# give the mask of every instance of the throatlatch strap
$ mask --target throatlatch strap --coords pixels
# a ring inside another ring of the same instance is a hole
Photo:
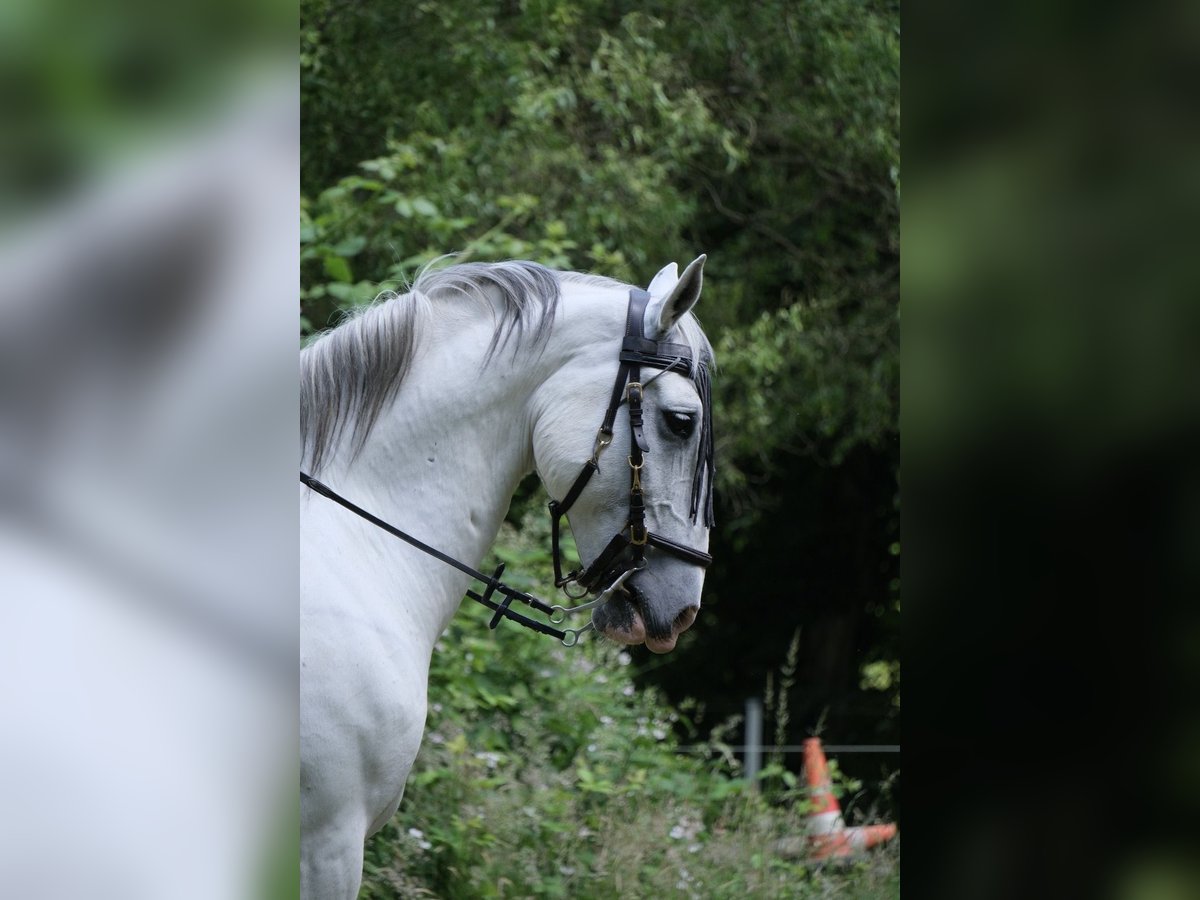
[[[616,416],[622,403],[623,395],[630,376],[630,367],[628,363],[622,362],[610,398],[609,406],[605,414],[600,430],[607,436],[612,437]]]
[[[594,459],[589,459],[584,465],[579,475],[563,500],[558,505],[564,513],[571,508],[582,492],[589,480],[599,469],[598,462]]]
[[[561,502],[552,499],[549,503],[551,522],[552,555],[556,587],[562,587],[573,579],[579,572],[574,572],[564,577],[561,569],[560,537],[561,519],[569,510],[582,492],[589,480],[598,470],[598,462],[593,457],[585,463],[571,488]]]

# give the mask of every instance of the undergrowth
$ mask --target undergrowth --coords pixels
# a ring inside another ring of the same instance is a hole
[[[710,735],[705,753],[680,753],[677,734],[693,730],[685,709],[670,707],[655,690],[636,688],[630,654],[596,639],[570,649],[511,626],[488,632],[484,611],[464,607],[440,641],[432,665],[425,739],[399,812],[367,845],[361,898],[438,897],[447,900],[508,897],[645,898],[899,897],[898,845],[846,866],[815,866],[803,858],[804,819],[808,804],[803,787],[776,759],[763,768],[757,792],[748,790],[737,761],[722,738],[738,725],[730,721]],[[548,546],[540,518],[528,517],[520,531],[504,529],[495,556],[509,564],[513,585],[550,598]],[[789,683],[795,659],[784,660],[780,694]]]

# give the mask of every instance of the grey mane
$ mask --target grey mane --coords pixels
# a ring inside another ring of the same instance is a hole
[[[541,265],[526,262],[466,263],[435,270],[425,267],[405,295],[385,291],[370,305],[346,317],[338,326],[307,345],[301,352],[300,422],[303,447],[302,459],[316,473],[349,429],[352,455],[360,451],[384,408],[392,401],[412,365],[420,320],[428,313],[430,299],[456,293],[481,302],[490,288],[501,297],[503,312],[487,354],[488,360],[513,338],[528,335],[535,345],[543,345],[548,338],[562,293],[557,274]]]
[[[561,282],[622,289],[630,286],[600,276],[558,272],[532,262],[510,261],[497,263],[465,263],[434,270],[424,268],[405,295],[385,291],[370,305],[346,317],[338,326],[315,339],[301,350],[300,418],[303,462],[312,474],[318,473],[348,432],[351,456],[360,452],[382,412],[394,398],[412,366],[420,323],[430,312],[430,300],[456,295],[484,306],[489,293],[500,298],[502,311],[485,358],[485,363],[515,340],[536,348],[546,346],[561,302]],[[689,315],[676,331],[694,350],[693,360],[711,359],[712,351],[698,325]]]

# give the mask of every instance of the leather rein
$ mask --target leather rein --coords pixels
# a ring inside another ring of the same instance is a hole
[[[619,358],[620,364],[608,407],[594,443],[592,453],[562,501],[549,501],[555,583],[573,601],[594,593],[592,601],[571,607],[549,604],[500,580],[506,566],[502,564],[489,576],[427,544],[349,501],[320,481],[301,471],[300,480],[304,485],[415,548],[463,572],[485,586],[482,594],[467,589],[466,596],[494,611],[488,627],[494,629],[506,618],[537,632],[555,637],[567,646],[575,646],[580,635],[594,627],[591,622],[578,629],[557,629],[567,615],[596,607],[608,600],[632,574],[645,567],[647,545],[691,564],[706,567],[713,561],[710,555],[647,531],[641,474],[649,447],[644,435],[642,366],[659,369],[659,376],[673,370],[692,371],[689,346],[651,340],[644,336],[644,315],[651,296],[646,290],[630,289],[626,329]],[[560,542],[561,522],[599,468],[599,457],[612,440],[615,421],[621,406],[628,405],[631,437],[628,461],[630,468],[629,516],[624,526],[590,565],[563,575]],[[692,519],[703,510],[707,525],[712,525],[712,463],[711,412],[707,372],[702,361],[696,364],[704,418],[699,460],[693,484]],[[528,617],[510,608],[514,599],[549,617],[552,626]],[[572,584],[583,590],[572,594]]]

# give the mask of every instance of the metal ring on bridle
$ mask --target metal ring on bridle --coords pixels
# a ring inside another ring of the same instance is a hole
[[[590,623],[578,629],[566,629],[560,643],[567,647],[573,647],[578,643],[579,637],[582,633],[593,629],[594,626]]]
[[[568,588],[574,582],[570,581],[562,585],[561,589],[568,598],[573,600],[577,600],[587,596],[590,592],[586,586],[578,585],[582,592],[580,593],[573,593]]]

